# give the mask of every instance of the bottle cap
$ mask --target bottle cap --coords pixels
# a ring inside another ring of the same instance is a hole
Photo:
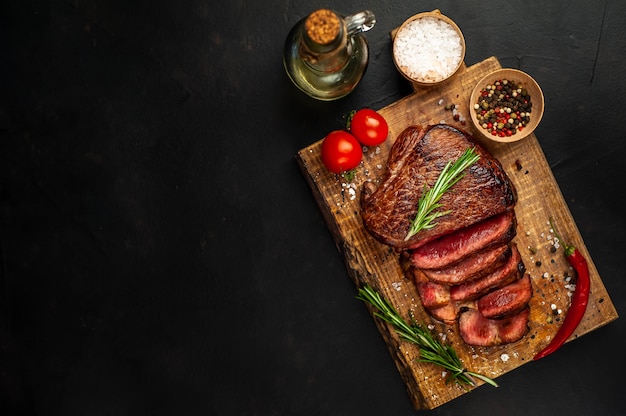
[[[320,9],[310,14],[305,21],[305,30],[308,47],[321,53],[328,52],[336,47],[340,41],[343,28],[343,23],[341,19],[336,13],[331,10],[325,9]]]

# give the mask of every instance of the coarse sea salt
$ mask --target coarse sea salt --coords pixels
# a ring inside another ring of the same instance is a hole
[[[438,18],[426,16],[410,21],[398,31],[394,40],[393,51],[396,63],[407,76],[419,82],[431,83],[441,81],[451,75],[458,67],[462,59],[463,49],[461,36],[453,26]]]

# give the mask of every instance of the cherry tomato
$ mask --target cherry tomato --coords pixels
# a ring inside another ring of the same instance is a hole
[[[341,130],[335,130],[328,134],[323,140],[321,150],[321,157],[326,168],[332,172],[339,174],[352,170],[358,166],[362,158],[362,150],[361,145],[355,137],[347,131]]]
[[[383,116],[371,109],[367,108],[363,108],[355,112],[352,116],[350,121],[349,130],[357,139],[361,143],[366,146],[375,146],[384,142],[388,136],[388,125]]]

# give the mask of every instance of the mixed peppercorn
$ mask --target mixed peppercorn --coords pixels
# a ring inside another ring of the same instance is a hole
[[[477,102],[474,107],[479,124],[494,136],[505,137],[511,136],[524,129],[530,120],[532,105],[530,96],[522,84],[512,80],[503,79],[498,80],[482,89]]]

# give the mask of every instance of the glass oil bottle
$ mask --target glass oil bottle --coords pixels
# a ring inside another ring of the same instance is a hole
[[[320,9],[312,13],[297,23],[289,33],[285,42],[283,54],[283,63],[288,76],[299,89],[315,99],[327,101],[342,98],[351,92],[362,78],[368,65],[369,53],[367,41],[361,34],[371,29],[376,21],[374,14],[368,10],[345,17],[334,11],[327,9]]]

